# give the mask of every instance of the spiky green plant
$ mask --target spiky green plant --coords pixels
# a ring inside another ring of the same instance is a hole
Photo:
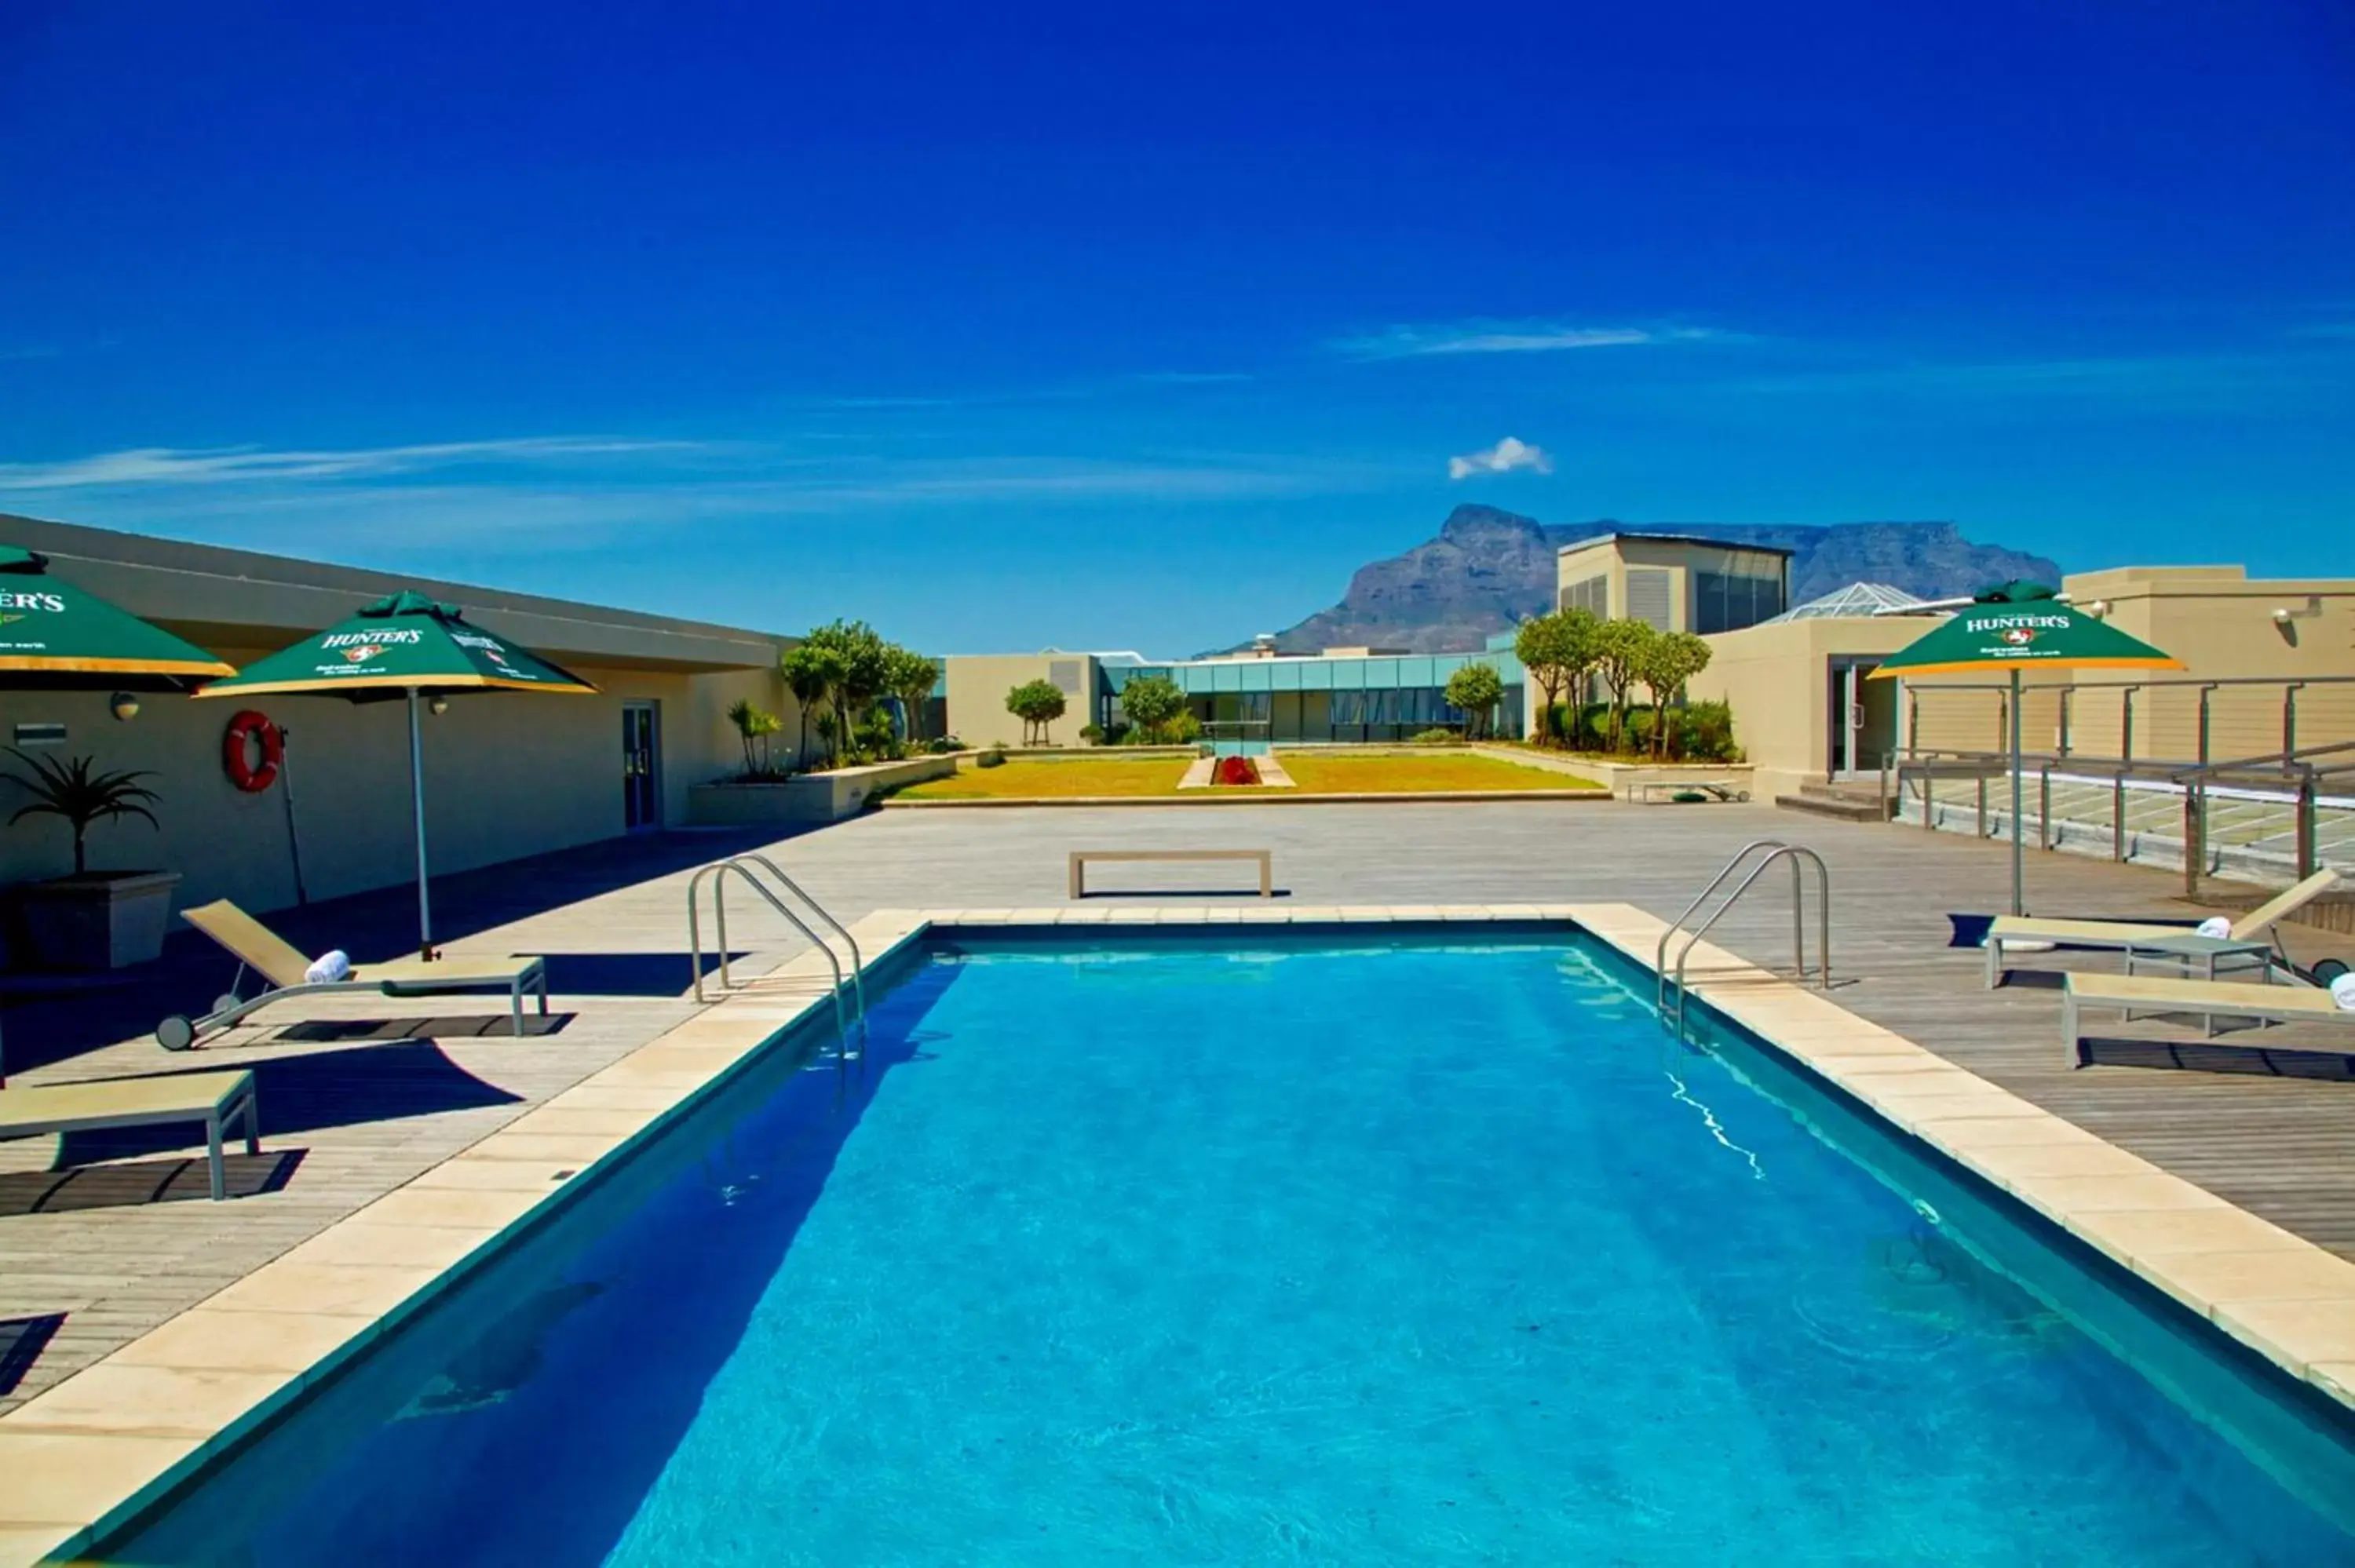
[[[35,799],[16,810],[9,820],[10,826],[30,815],[53,815],[66,820],[73,833],[74,874],[79,876],[87,871],[86,838],[89,828],[99,821],[135,816],[160,829],[156,817],[142,802],[160,801],[160,797],[135,781],[155,775],[148,771],[96,772],[91,757],[74,758],[61,763],[10,747],[10,754],[34,770],[31,779],[16,773],[0,773],[0,777],[30,793]]]

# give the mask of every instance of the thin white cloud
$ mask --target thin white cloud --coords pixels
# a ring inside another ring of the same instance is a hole
[[[342,450],[269,450],[247,448],[208,449],[135,448],[53,463],[0,463],[0,491],[50,491],[123,486],[192,485],[394,475],[443,467],[507,461],[539,462],[708,449],[708,443],[584,437],[545,437]]]
[[[1459,481],[1483,474],[1503,474],[1524,469],[1538,474],[1551,473],[1553,466],[1550,455],[1540,448],[1508,435],[1489,449],[1449,458],[1448,470],[1450,480]]]
[[[1594,326],[1555,322],[1476,320],[1453,323],[1392,326],[1382,331],[1340,338],[1331,346],[1347,356],[1366,360],[1472,355],[1539,353],[1693,342],[1730,335],[1710,329],[1678,326]]]

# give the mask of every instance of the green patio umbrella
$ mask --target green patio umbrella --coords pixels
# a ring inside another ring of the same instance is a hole
[[[0,545],[0,687],[10,689],[69,690],[180,689],[197,681],[232,673],[232,667],[199,648],[48,573],[48,557],[17,546]]]
[[[2023,915],[2023,794],[2021,752],[2021,671],[2029,669],[2182,669],[2181,662],[2058,599],[2051,587],[2015,579],[1981,591],[1972,603],[1881,663],[1869,678],[1999,671],[2009,672],[2012,861],[2011,914]]]
[[[336,695],[357,703],[405,699],[408,712],[417,862],[421,957],[432,959],[419,699],[489,691],[592,695],[597,689],[585,681],[464,620],[462,610],[413,591],[402,591],[366,606],[353,618],[307,638],[203,689],[199,696],[253,696],[275,694]]]
[[[0,545],[0,689],[57,691],[180,690],[207,678],[231,674],[232,667],[196,646],[48,573],[48,557],[16,546]],[[0,1042],[0,1086],[5,1083],[5,1042]]]

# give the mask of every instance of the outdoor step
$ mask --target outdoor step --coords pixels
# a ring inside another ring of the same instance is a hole
[[[1777,795],[1775,804],[1779,807],[1832,819],[1859,821],[1876,821],[1884,820],[1884,813],[1880,801],[1875,798],[1804,787],[1796,795]]]

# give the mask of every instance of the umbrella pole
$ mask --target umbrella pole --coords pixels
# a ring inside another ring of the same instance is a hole
[[[431,934],[430,893],[421,757],[421,744],[418,689],[410,686],[406,692],[411,759],[412,792],[416,840],[421,959],[430,961],[433,957]]]
[[[2015,917],[2024,915],[2023,785],[2022,773],[2021,678],[2017,667],[2010,671],[2009,736],[2011,770],[2011,913]]]

